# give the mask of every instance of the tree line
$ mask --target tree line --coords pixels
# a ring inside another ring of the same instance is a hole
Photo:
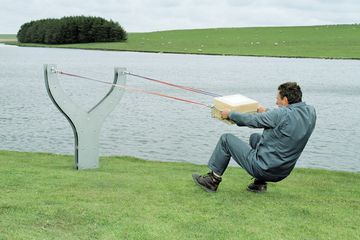
[[[59,19],[44,19],[28,22],[22,25],[17,34],[18,41],[22,43],[33,43],[56,44],[88,43],[91,42],[106,42],[123,41],[127,40],[127,33],[120,25],[120,24],[111,20],[109,21],[99,17],[73,16],[65,17]]]

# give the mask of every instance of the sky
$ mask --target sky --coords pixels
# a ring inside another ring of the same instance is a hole
[[[49,18],[60,18],[64,16],[72,16],[79,15],[100,17],[118,22],[127,32],[145,32],[180,29],[231,27],[278,26],[298,26],[360,23],[360,0],[354,0],[272,0],[268,1],[264,0],[0,0],[0,34],[16,33],[22,24],[34,20]]]

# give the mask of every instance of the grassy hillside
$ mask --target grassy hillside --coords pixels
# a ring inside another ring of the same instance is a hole
[[[306,169],[297,169],[286,179],[280,183],[270,184],[268,192],[264,194],[249,193],[245,189],[246,185],[251,182],[250,178],[241,168],[231,168],[226,172],[218,192],[214,194],[205,192],[193,184],[191,172],[207,172],[207,167],[183,163],[166,163],[146,161],[129,157],[107,157],[101,159],[101,167],[95,170],[77,171],[73,169],[73,159],[69,156],[35,153],[24,153],[0,151],[0,239],[167,239],[277,239],[358,239],[360,232],[358,226],[360,219],[360,174]]]
[[[234,55],[265,56],[292,57],[338,58],[347,58],[360,59],[360,25],[331,25],[329,26],[284,27],[265,27],[243,28],[206,29],[184,30],[180,30],[144,33],[129,33],[127,42],[103,43],[78,44],[68,45],[53,45],[50,47],[57,47],[110,50],[155,52],[180,53],[207,54]],[[45,46],[43,45],[37,45],[27,44],[27,46]]]

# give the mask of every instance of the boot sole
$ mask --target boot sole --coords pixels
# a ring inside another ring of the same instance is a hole
[[[216,191],[207,188],[199,183],[196,178],[196,175],[194,174],[193,173],[192,177],[195,183],[201,188],[207,192],[214,193],[217,191],[215,190]]]

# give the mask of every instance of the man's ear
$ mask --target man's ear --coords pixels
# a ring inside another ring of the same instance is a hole
[[[287,105],[289,104],[289,102],[286,96],[283,98],[284,103]]]

